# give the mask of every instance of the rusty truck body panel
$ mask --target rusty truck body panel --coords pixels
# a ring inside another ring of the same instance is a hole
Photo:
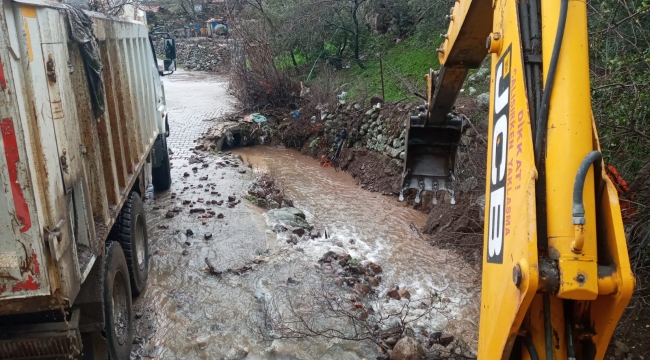
[[[0,13],[0,181],[4,190],[0,202],[0,315],[30,313],[71,307],[96,260],[104,255],[107,236],[132,188],[144,190],[150,181],[149,156],[157,136],[165,132],[165,105],[162,85],[145,23],[91,13],[94,34],[98,41],[103,69],[105,113],[96,119],[91,106],[91,95],[79,45],[70,41],[64,4],[43,0],[3,1]]]

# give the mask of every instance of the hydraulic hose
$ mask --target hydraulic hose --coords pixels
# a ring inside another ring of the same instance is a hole
[[[532,340],[531,336],[528,333],[527,335],[523,337],[523,342],[530,356],[531,360],[539,360],[539,356]]]
[[[574,342],[573,344],[572,327],[569,318],[565,319],[565,327],[567,354],[567,360],[576,360],[575,349]]]
[[[602,154],[597,151],[592,151],[583,159],[579,167],[574,181],[573,200],[572,212],[573,218],[573,224],[575,228],[575,238],[571,245],[572,251],[577,254],[581,253],[583,248],[585,239],[584,230],[584,226],[586,222],[584,215],[585,215],[585,210],[583,200],[584,186],[587,174],[592,164],[602,160]]]
[[[550,306],[550,294],[546,291],[543,295],[543,310],[544,324],[545,346],[545,359],[553,359],[552,327]]]
[[[577,218],[582,218],[584,222],[585,208],[584,210],[583,198],[584,186],[587,174],[592,164],[598,161],[602,160],[602,154],[598,151],[592,151],[583,159],[579,167],[575,178],[573,194],[573,205],[572,212],[574,219],[574,225]]]
[[[550,100],[553,88],[560,52],[562,45],[563,37],[566,23],[568,8],[568,0],[561,0],[560,12],[555,40],[547,77],[543,93],[542,102],[538,110],[537,125],[534,146],[535,163],[538,168],[541,158],[543,146],[543,141],[547,131],[547,127],[549,111]]]

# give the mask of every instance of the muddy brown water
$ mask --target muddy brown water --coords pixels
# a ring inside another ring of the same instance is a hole
[[[326,167],[294,150],[258,146],[234,151],[254,166],[241,175],[241,167],[214,168],[215,162],[234,157],[206,156],[207,169],[181,158],[173,161],[172,175],[175,181],[172,190],[178,196],[173,200],[168,192],[147,203],[151,254],[149,288],[137,303],[139,341],[143,348],[137,348],[133,357],[143,356],[165,359],[347,359],[375,358],[376,346],[370,343],[320,338],[282,339],[270,340],[262,338],[265,309],[287,311],[290,300],[296,301],[313,288],[325,287],[346,296],[350,289],[339,289],[332,281],[337,275],[314,267],[326,251],[346,249],[356,260],[370,260],[384,267],[382,279],[375,298],[365,302],[383,312],[399,311],[405,301],[387,300],[385,293],[388,288],[396,285],[411,292],[414,307],[418,298],[428,298],[432,292],[440,295],[437,310],[409,324],[417,333],[439,331],[451,333],[476,348],[479,301],[479,273],[452,253],[432,247],[422,240],[417,231],[426,221],[425,215],[404,206],[396,200],[360,189],[349,175]],[[261,209],[242,198],[250,181],[258,172],[272,172],[296,206],[305,212],[310,223],[330,236],[291,245],[271,231],[273,224]],[[225,218],[200,220],[181,204],[183,200],[223,199],[232,194],[243,201],[234,208],[197,203],[193,206],[210,207]],[[250,264],[257,258],[265,261],[242,275],[227,274],[216,276],[206,273],[206,256],[221,271]],[[172,220],[165,217],[166,211],[176,206],[182,209]],[[193,230],[194,236],[186,236],[187,229]],[[210,240],[203,239],[206,233],[213,234]],[[208,180],[197,180],[207,174]]]

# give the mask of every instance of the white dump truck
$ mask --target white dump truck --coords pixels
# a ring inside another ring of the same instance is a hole
[[[150,183],[156,191],[168,190],[171,184],[169,157],[166,142],[168,132],[164,93],[160,77],[173,72],[175,55],[174,39],[164,39],[166,52],[165,71],[159,70],[151,36],[143,16],[132,10],[128,19],[87,12],[59,2],[43,0],[3,0],[0,12],[0,180],[3,190],[0,196],[0,359],[99,358],[128,359],[133,337],[132,297],[144,292],[148,276],[148,250],[147,227],[142,200]]]

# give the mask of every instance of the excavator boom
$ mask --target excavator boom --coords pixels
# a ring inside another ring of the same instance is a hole
[[[479,335],[479,359],[602,359],[618,321],[630,299],[634,286],[617,192],[606,173],[591,109],[586,2],[576,0],[457,0],[446,18],[451,22],[444,42],[438,50],[441,68],[427,75],[427,100],[419,115],[411,117],[408,128],[403,189],[417,189],[416,203],[422,191],[450,190],[453,199],[456,153],[464,123],[452,110],[469,69],[480,67],[486,56],[491,57],[490,100],[481,312]]]

